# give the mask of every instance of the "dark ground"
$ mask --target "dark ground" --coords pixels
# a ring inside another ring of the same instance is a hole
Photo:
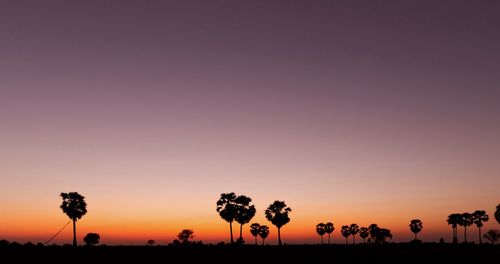
[[[321,246],[308,245],[268,246],[199,246],[155,246],[151,247],[143,246],[103,246],[74,248],[65,246],[47,246],[43,247],[31,246],[16,246],[0,247],[0,263],[140,263],[294,263],[448,263],[500,263],[500,246],[482,245],[423,244],[419,245],[403,244],[386,244],[384,245],[365,245],[347,246],[343,245]]]

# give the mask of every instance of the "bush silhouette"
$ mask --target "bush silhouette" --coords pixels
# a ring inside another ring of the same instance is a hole
[[[493,244],[500,239],[500,231],[498,230],[489,230],[484,234],[484,238],[488,240]]]
[[[87,246],[97,245],[98,244],[100,239],[100,235],[96,233],[88,233],[83,239]]]

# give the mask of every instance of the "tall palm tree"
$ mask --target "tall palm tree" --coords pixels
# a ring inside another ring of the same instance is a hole
[[[464,213],[462,214],[461,214],[459,219],[458,224],[459,225],[464,227],[464,243],[467,243],[467,227],[472,225],[473,223],[473,215],[469,213]]]
[[[87,208],[86,210],[87,205],[85,201],[85,197],[76,192],[71,192],[67,193],[61,193],[60,195],[63,201],[60,207],[63,211],[73,222],[73,246],[75,247],[77,246],[76,233],[76,224],[77,220],[81,219],[81,217],[87,213]]]
[[[365,227],[361,227],[360,230],[359,234],[362,239],[363,239],[363,243],[366,243],[366,239],[369,235],[369,228]]]
[[[221,217],[223,219],[228,222],[229,222],[230,228],[230,241],[232,245],[234,243],[232,227],[232,223],[235,219],[236,215],[236,208],[235,201],[236,197],[235,193],[231,192],[232,193],[222,193],[219,199],[216,204],[217,204],[217,211]]]
[[[421,220],[419,219],[412,219],[409,225],[411,232],[413,232],[415,236],[415,240],[417,240],[417,233],[419,233],[423,228],[423,224]]]
[[[358,234],[360,230],[359,229],[359,225],[355,224],[351,224],[349,227],[350,234],[353,236],[353,244],[355,244],[355,238],[356,234]]]
[[[335,229],[333,223],[329,222],[325,224],[325,231],[328,235],[328,244],[330,244],[330,238],[331,234],[334,230]]]
[[[288,214],[292,211],[291,208],[286,205],[284,201],[275,201],[273,204],[269,205],[269,206],[265,211],[265,215],[268,220],[274,225],[277,227],[278,231],[278,240],[280,247],[282,244],[280,233],[280,230],[283,225],[287,224],[290,220]]]
[[[460,220],[461,216],[461,214],[457,213],[453,213],[448,216],[447,223],[452,226],[453,238],[453,243],[458,243],[457,228],[457,226]]]
[[[321,238],[321,243],[323,246],[323,236],[326,232],[325,228],[325,224],[324,223],[320,223],[316,225],[316,231]]]
[[[256,223],[254,223],[250,225],[250,232],[255,238],[255,245],[257,245],[257,237],[259,233],[258,234],[259,230],[260,224]]]
[[[268,236],[270,232],[269,227],[265,225],[261,225],[258,230],[258,234],[262,239],[262,245],[265,245],[265,240]]]
[[[472,214],[473,222],[478,228],[479,236],[479,243],[482,244],[481,232],[481,228],[483,225],[483,223],[489,221],[489,217],[484,210],[477,210]]]
[[[496,221],[500,224],[500,204],[498,204],[496,208],[495,215],[494,213]]]
[[[348,237],[351,235],[349,226],[347,225],[345,225],[341,227],[341,232],[342,236],[344,236],[346,240],[346,244],[348,244]]]
[[[252,199],[246,196],[242,195],[241,195],[237,197],[236,196],[235,202],[236,210],[235,219],[240,225],[240,233],[239,240],[242,244],[243,242],[242,233],[242,229],[243,225],[249,222],[254,216],[256,212],[255,206],[251,204]]]

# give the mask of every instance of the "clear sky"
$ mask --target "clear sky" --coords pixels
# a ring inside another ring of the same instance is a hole
[[[182,228],[194,228],[196,239],[208,242],[228,241],[228,225],[217,215],[215,203],[220,193],[232,191],[252,197],[258,210],[254,222],[271,225],[264,219],[264,209],[275,200],[284,200],[292,208],[291,221],[282,231],[286,243],[318,243],[315,224],[330,221],[335,223],[334,239],[340,241],[340,225],[356,223],[362,226],[376,223],[393,231],[395,242],[412,239],[408,226],[410,219],[421,218],[425,226],[420,236],[424,241],[451,240],[451,230],[445,221],[450,213],[484,209],[491,215],[500,198],[500,1],[78,1],[0,1],[0,239],[40,242],[47,239],[69,220],[60,209],[60,192],[76,191],[87,197],[88,213],[77,225],[80,238],[88,232],[98,232],[105,244],[144,243],[148,239],[169,243]],[[71,243],[70,227],[55,242]],[[276,243],[276,229],[272,226],[269,243]],[[493,219],[483,229],[500,227]],[[476,228],[470,228],[469,237],[477,239]],[[244,231],[247,240],[251,239],[247,226]]]

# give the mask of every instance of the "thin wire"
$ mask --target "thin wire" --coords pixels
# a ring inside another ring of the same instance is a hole
[[[49,239],[45,242],[43,243],[44,245],[48,243],[54,239],[59,233],[63,231],[65,227],[71,223],[71,220],[69,221],[57,232]]]

